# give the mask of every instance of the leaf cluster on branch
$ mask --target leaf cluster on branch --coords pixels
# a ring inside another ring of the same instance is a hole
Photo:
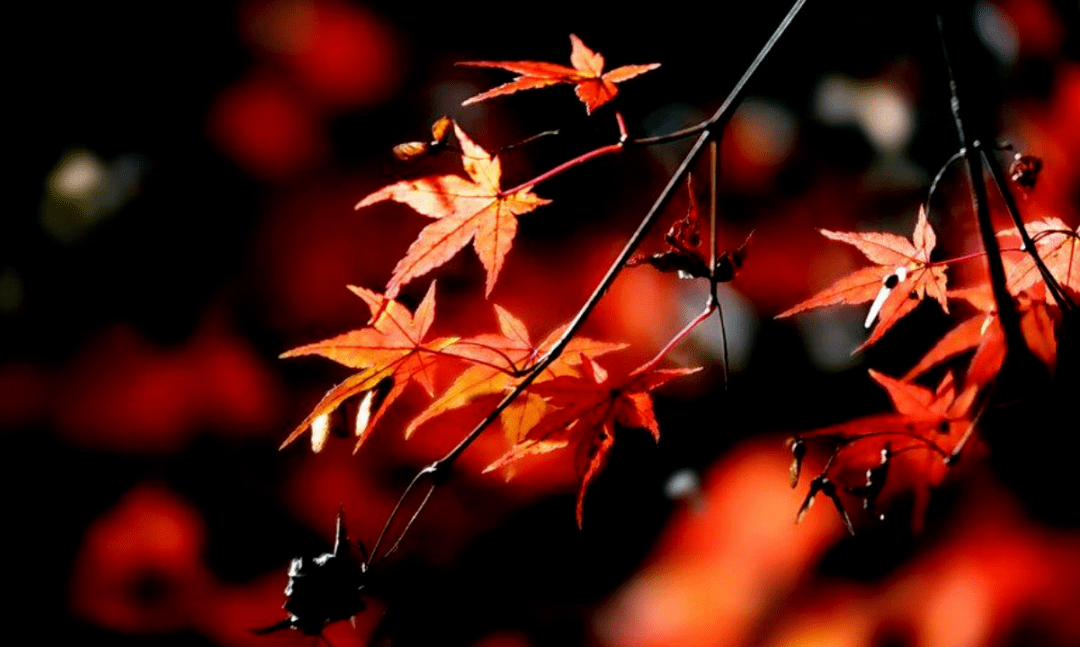
[[[445,117],[433,124],[431,141],[402,143],[394,152],[401,160],[456,150],[461,171],[393,182],[358,201],[357,210],[391,200],[431,219],[396,264],[382,293],[361,287],[349,287],[371,310],[369,325],[286,352],[283,357],[320,355],[357,372],[332,388],[282,443],[284,448],[310,432],[312,449],[319,453],[332,433],[353,435],[357,451],[410,384],[417,383],[432,400],[404,424],[407,439],[449,411],[468,412],[481,422],[457,436],[453,450],[418,472],[388,518],[365,566],[375,568],[396,550],[455,461],[491,426],[501,426],[508,448],[484,470],[503,470],[508,479],[523,458],[560,451],[571,456],[577,476],[576,521],[583,526],[586,491],[606,462],[620,428],[644,429],[659,441],[661,428],[653,406],[652,391],[699,368],[659,368],[670,350],[716,311],[722,324],[717,285],[734,279],[747,258],[749,237],[735,249],[717,249],[717,139],[743,93],[747,81],[801,6],[798,1],[715,115],[696,126],[658,137],[632,138],[620,112],[613,112],[619,140],[568,160],[516,186],[504,188],[501,157],[482,148],[455,121]],[[894,498],[913,497],[912,525],[919,527],[933,488],[942,482],[965,449],[978,444],[976,431],[1007,360],[1021,343],[1051,371],[1056,367],[1058,335],[1080,292],[1080,232],[1053,216],[1025,223],[1014,213],[1015,226],[990,233],[1006,247],[948,260],[931,259],[939,241],[925,206],[920,207],[911,238],[888,233],[820,231],[827,239],[856,247],[870,262],[778,315],[782,319],[825,306],[870,304],[864,322],[870,333],[855,353],[876,344],[924,301],[931,300],[945,313],[975,311],[949,331],[899,378],[871,369],[868,376],[888,393],[893,410],[797,434],[792,440],[791,485],[798,485],[806,460],[819,467],[797,516],[800,520],[820,495],[830,500],[849,531],[880,518]],[[541,183],[603,156],[693,136],[697,140],[578,315],[536,342],[527,323],[506,308],[492,304],[499,330],[480,334],[429,338],[436,307],[435,280],[413,313],[397,299],[403,287],[439,269],[471,243],[485,273],[484,297],[491,295],[517,238],[518,218],[553,203],[535,192]],[[628,267],[644,266],[709,283],[704,309],[642,365],[626,373],[609,372],[601,363],[603,356],[625,349],[626,344],[580,336],[581,326],[619,274]],[[604,73],[605,59],[571,34],[571,67],[552,63],[473,61],[461,65],[510,71],[518,78],[466,100],[465,105],[530,89],[570,84],[590,115],[607,114],[621,83],[657,68],[659,64],[622,66]],[[690,189],[689,207],[663,237],[665,250],[649,255],[635,253],[683,180]],[[708,218],[699,210],[689,178],[690,166],[707,150],[710,162]],[[949,274],[958,264],[988,262],[992,272],[957,288]],[[1034,185],[1030,162],[1013,177],[1027,191]],[[343,422],[341,412],[349,401],[359,401],[354,419]],[[963,157],[984,156],[993,169],[992,152],[965,148]],[[308,618],[293,618],[281,626],[312,627]],[[996,265],[1004,268],[1004,281],[993,278]]]

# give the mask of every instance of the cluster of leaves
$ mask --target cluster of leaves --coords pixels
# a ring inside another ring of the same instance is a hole
[[[392,200],[431,219],[395,266],[383,293],[350,286],[373,313],[366,327],[289,351],[283,356],[320,355],[357,371],[329,391],[287,438],[283,448],[310,431],[313,451],[321,451],[331,433],[353,432],[357,449],[411,382],[419,384],[433,400],[404,426],[405,437],[450,411],[475,413],[482,421],[449,454],[419,473],[382,529],[385,536],[415,484],[427,475],[437,475],[492,423],[500,423],[509,448],[484,471],[502,469],[509,479],[517,462],[531,456],[569,449],[578,475],[576,519],[581,526],[585,493],[610,454],[617,428],[642,428],[660,440],[650,392],[698,369],[657,367],[671,348],[718,307],[716,284],[733,279],[745,259],[749,239],[736,249],[717,254],[714,206],[708,240],[701,235],[702,224],[691,186],[689,211],[667,231],[665,251],[630,258],[635,242],[628,246],[608,277],[627,267],[644,265],[711,283],[707,307],[646,364],[623,374],[610,375],[598,360],[626,345],[582,337],[577,330],[595,302],[587,303],[573,320],[535,343],[525,323],[502,306],[493,305],[499,331],[477,335],[429,338],[436,305],[435,281],[413,313],[396,299],[405,285],[440,268],[471,242],[485,272],[485,297],[490,297],[517,235],[518,218],[552,202],[533,192],[544,180],[606,154],[621,152],[629,139],[622,117],[615,112],[621,140],[581,155],[514,187],[504,188],[500,155],[488,152],[448,117],[434,122],[430,141],[404,143],[394,150],[402,161],[458,148],[463,172],[401,180],[365,196],[356,209]],[[822,465],[797,516],[801,518],[819,494],[830,499],[852,533],[857,522],[849,512],[855,500],[868,515],[880,518],[887,500],[902,494],[913,496],[913,524],[919,526],[930,493],[974,437],[975,427],[1006,357],[1006,339],[989,279],[953,289],[946,273],[953,264],[978,258],[932,261],[937,238],[923,208],[910,239],[892,234],[821,231],[828,239],[853,245],[872,262],[778,316],[783,317],[834,304],[871,304],[864,325],[871,333],[857,351],[877,343],[898,322],[929,297],[948,314],[951,306],[978,311],[947,333],[901,378],[870,370],[870,377],[887,391],[895,410],[800,434],[792,440],[791,484],[796,486],[811,448]],[[1026,344],[1052,371],[1056,358],[1056,337],[1064,312],[1080,294],[1080,232],[1051,217],[998,234],[1006,242],[1007,288]],[[656,68],[657,64],[624,66],[604,73],[604,59],[571,34],[571,66],[531,61],[462,63],[514,72],[518,78],[466,100],[465,105],[522,91],[562,84],[571,85],[590,115],[613,100],[622,82]],[[1029,189],[1038,168],[1030,161],[1013,169],[1014,181]],[[696,152],[706,143],[718,116],[676,136],[702,132]],[[292,618],[281,626],[321,626],[329,617]],[[372,563],[396,550],[408,525],[388,552],[378,555],[382,535],[372,552]],[[353,421],[339,421],[350,402],[356,402]],[[1025,249],[1015,241],[1029,237],[1036,249]],[[599,299],[607,287],[601,282],[593,298]],[[427,503],[426,495],[411,518]]]
[[[653,361],[623,376],[610,376],[596,359],[626,345],[586,339],[559,327],[538,344],[532,342],[526,325],[502,306],[494,305],[500,332],[475,336],[427,338],[435,312],[435,282],[413,314],[395,299],[405,285],[445,264],[470,242],[486,271],[485,296],[491,294],[517,233],[517,218],[552,202],[532,192],[540,178],[503,190],[500,158],[476,144],[460,126],[444,116],[433,125],[431,142],[409,142],[394,149],[398,159],[407,160],[447,148],[451,132],[458,145],[464,176],[455,173],[398,181],[370,194],[356,205],[357,210],[386,200],[402,203],[435,221],[425,227],[394,268],[383,294],[349,286],[369,307],[373,315],[367,327],[289,351],[282,356],[319,355],[359,371],[331,389],[283,443],[285,447],[310,430],[313,450],[320,451],[330,433],[352,428],[358,449],[388,408],[412,381],[423,387],[434,400],[405,427],[406,438],[426,422],[452,409],[491,410],[490,397],[508,394],[528,376],[528,386],[498,414],[511,448],[487,470],[508,466],[522,458],[574,446],[580,480],[576,515],[580,526],[585,489],[606,460],[617,425],[647,429],[659,440],[659,427],[654,415],[649,392],[674,378],[691,373],[693,369],[657,369]],[[572,35],[571,67],[541,62],[469,62],[462,65],[507,69],[521,75],[516,80],[467,100],[466,105],[496,96],[562,83],[571,84],[590,114],[616,96],[618,83],[653,69],[659,65],[626,66],[604,73],[604,59]],[[344,403],[359,398],[355,418],[347,425],[336,422]],[[436,398],[437,377],[453,375],[450,385]],[[565,335],[569,342],[554,351]]]
[[[1006,358],[1006,342],[988,278],[966,287],[948,289],[946,271],[951,263],[930,261],[937,237],[921,209],[911,240],[891,234],[820,231],[829,239],[853,245],[875,264],[855,271],[778,316],[785,317],[827,305],[871,303],[864,325],[874,330],[857,351],[876,343],[887,331],[929,296],[948,314],[950,302],[959,302],[978,311],[947,332],[902,378],[895,378],[870,369],[870,377],[887,391],[896,412],[874,415],[804,433],[792,438],[791,486],[796,486],[809,445],[825,451],[824,466],[813,480],[798,516],[802,517],[819,493],[832,501],[850,532],[855,530],[843,498],[861,499],[861,509],[883,519],[877,508],[879,499],[903,494],[913,499],[913,525],[920,527],[931,489],[940,483],[970,441],[988,394]],[[997,231],[997,237],[1008,245],[1003,250],[1008,292],[1019,315],[1022,336],[1031,353],[1053,370],[1056,358],[1056,335],[1062,321],[1062,304],[1050,294],[1032,254],[1021,245],[1018,228]],[[1048,279],[1070,302],[1080,296],[1080,229],[1074,230],[1052,217],[1028,223],[1025,228],[1049,274]],[[936,368],[970,354],[962,373],[947,370],[933,389],[917,382]]]

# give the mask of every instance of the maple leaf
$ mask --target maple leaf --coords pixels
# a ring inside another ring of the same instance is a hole
[[[603,73],[604,61],[603,56],[591,50],[575,35],[571,34],[572,51],[570,57],[571,67],[546,62],[520,61],[499,62],[487,61],[461,62],[457,65],[503,69],[520,75],[512,81],[467,99],[462,105],[470,105],[493,97],[512,94],[519,91],[546,87],[558,84],[574,84],[577,97],[585,104],[588,114],[614,98],[618,91],[617,84],[659,67],[659,63],[623,66]]]
[[[909,313],[928,295],[936,300],[947,314],[945,265],[931,264],[930,255],[936,244],[936,236],[928,222],[924,208],[920,208],[919,216],[911,240],[893,234],[877,232],[854,233],[819,230],[827,238],[855,246],[876,265],[858,270],[840,279],[820,292],[776,316],[782,318],[815,308],[836,304],[857,304],[873,301],[864,325],[869,329],[877,318],[878,323],[872,334],[856,351],[864,349],[874,343],[901,318]]]
[[[1042,220],[1025,224],[1025,229],[1035,242],[1036,250],[1059,285],[1080,296],[1080,227],[1072,231],[1063,221],[1054,217],[1049,217]],[[1006,278],[1011,293],[1018,294],[1042,280],[1033,258],[1026,254],[1013,267]],[[1019,237],[1019,232],[1015,227],[998,233],[997,236]]]
[[[853,524],[841,500],[841,494],[861,498],[863,509],[874,514],[878,498],[884,492],[913,491],[912,525],[919,527],[929,501],[930,489],[945,478],[951,454],[971,428],[970,412],[975,394],[971,389],[958,395],[952,373],[947,373],[935,391],[870,369],[870,377],[887,391],[896,413],[877,414],[800,434],[792,442],[794,461],[791,468],[792,486],[796,485],[808,441],[824,443],[832,452],[822,472],[811,481],[811,487],[797,515],[797,520],[801,520],[819,493],[830,498],[849,531],[853,533]]]
[[[676,378],[697,372],[701,368],[667,369],[649,369],[647,365],[635,369],[621,382],[611,380],[607,372],[587,356],[582,355],[582,375],[564,375],[542,383],[531,385],[528,392],[541,397],[555,409],[531,428],[525,438],[485,469],[485,473],[509,464],[526,456],[546,453],[569,446],[573,439],[577,444],[575,466],[580,479],[576,507],[577,524],[581,527],[584,497],[589,484],[603,466],[614,441],[615,426],[647,429],[659,443],[659,430],[649,392]]]
[[[394,269],[385,291],[385,297],[392,300],[406,283],[444,264],[471,241],[476,252],[487,273],[485,294],[490,295],[517,230],[517,217],[551,202],[533,194],[529,186],[506,194],[500,189],[501,167],[498,157],[490,155],[454,124],[454,130],[462,150],[462,161],[467,178],[456,175],[435,176],[403,181],[387,186],[367,196],[356,205],[357,209],[388,199],[408,205],[421,214],[437,220],[423,229]]]
[[[285,448],[311,427],[314,451],[319,451],[325,439],[330,415],[352,396],[366,394],[358,416],[355,432],[358,437],[356,449],[365,441],[368,431],[375,425],[389,405],[396,399],[410,382],[418,382],[429,394],[434,395],[434,379],[437,368],[452,356],[443,352],[458,339],[447,337],[424,341],[434,318],[435,300],[435,281],[414,313],[410,313],[402,304],[361,287],[349,286],[350,290],[366,302],[374,316],[370,326],[315,343],[302,346],[281,354],[283,358],[305,355],[319,355],[359,371],[331,389],[280,446]],[[382,395],[379,409],[371,416],[373,393],[388,380],[392,385]]]
[[[944,335],[904,377],[905,381],[915,379],[933,367],[970,350],[975,350],[965,381],[965,388],[981,388],[996,376],[1004,361],[1006,350],[1005,339],[997,315],[997,307],[989,284],[985,283],[977,287],[948,291],[948,298],[966,301],[982,312],[963,321]],[[1017,303],[1021,332],[1030,350],[1052,370],[1056,360],[1056,342],[1052,314],[1044,298],[1038,295],[1044,291],[1044,286],[1039,282],[1017,297]]]
[[[450,387],[409,423],[404,434],[408,437],[422,424],[446,412],[472,405],[483,405],[483,396],[503,393],[512,387],[533,362],[548,352],[566,331],[566,325],[554,330],[538,347],[531,342],[529,332],[523,323],[502,307],[494,305],[501,334],[487,334],[461,340],[445,352],[471,360],[475,364],[462,372]],[[576,375],[583,356],[591,358],[625,348],[626,344],[602,342],[583,337],[575,337],[569,343],[562,354],[535,380],[533,384],[564,375]],[[519,442],[536,421],[543,416],[547,408],[545,401],[536,395],[525,393],[501,413],[502,426],[511,443]]]

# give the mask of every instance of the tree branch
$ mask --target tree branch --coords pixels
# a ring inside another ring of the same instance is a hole
[[[536,378],[561,355],[618,276],[670,201],[676,189],[684,180],[700,153],[722,130],[743,98],[747,84],[808,0],[797,0],[718,109],[708,120],[690,128],[657,137],[628,139],[623,132],[619,143],[603,147],[562,165],[522,186],[529,186],[560,171],[601,155],[621,150],[627,145],[653,145],[698,134],[697,138],[622,250],[564,332],[548,352],[477,426],[444,456],[420,470],[403,493],[384,525],[376,545],[383,543],[398,516],[406,511],[404,504],[419,485],[430,480],[429,489],[412,511],[409,521],[398,535],[391,548],[383,557],[388,557],[398,546],[416,518],[428,502],[435,487],[448,477],[449,469],[464,452]],[[372,560],[379,559],[373,549]]]

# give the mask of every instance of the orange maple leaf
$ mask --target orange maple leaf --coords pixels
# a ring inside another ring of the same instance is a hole
[[[488,472],[530,455],[542,454],[567,447],[572,439],[577,442],[576,467],[580,480],[576,506],[576,521],[581,527],[584,497],[589,484],[602,467],[613,444],[616,424],[629,428],[642,428],[651,432],[655,440],[659,443],[659,430],[649,392],[676,378],[696,372],[701,368],[669,369],[648,369],[648,365],[635,369],[621,383],[610,379],[607,372],[587,356],[582,355],[582,375],[564,375],[530,387],[528,392],[541,397],[555,409],[531,428],[525,438],[483,471]]]
[[[588,114],[615,97],[618,91],[617,84],[659,67],[659,63],[623,66],[603,73],[604,61],[603,56],[591,50],[575,35],[571,34],[572,50],[570,57],[571,67],[546,62],[520,61],[499,62],[487,61],[461,62],[457,65],[503,69],[520,75],[512,81],[467,99],[462,105],[468,105],[494,97],[563,83],[575,85],[575,92],[580,100],[584,103]]]
[[[781,318],[815,308],[841,303],[856,304],[873,301],[864,326],[869,329],[877,319],[878,323],[872,334],[856,351],[864,349],[875,342],[900,319],[909,313],[928,295],[935,299],[947,314],[945,265],[931,264],[930,254],[936,244],[936,237],[927,220],[925,210],[921,208],[911,241],[893,234],[874,232],[856,233],[819,230],[827,238],[853,245],[877,265],[858,270],[840,279],[822,291],[776,316]]]
[[[1036,249],[1050,272],[1060,285],[1075,294],[1080,296],[1080,227],[1072,231],[1061,219],[1049,217],[1045,219],[1025,224],[1025,229],[1035,242]],[[1009,288],[1015,295],[1042,280],[1034,261],[1029,255],[1025,254],[1013,267],[1007,277]],[[1019,232],[1015,227],[998,233],[998,236],[1019,237]]]
[[[896,413],[872,415],[797,435],[793,442],[795,461],[792,466],[792,486],[796,485],[807,441],[821,442],[830,447],[832,453],[821,473],[812,480],[810,489],[797,515],[801,521],[819,492],[832,500],[849,532],[855,532],[840,495],[860,498],[865,511],[874,513],[879,496],[908,491],[914,494],[913,525],[919,527],[928,504],[931,488],[943,480],[948,469],[950,454],[971,430],[970,410],[975,393],[970,389],[958,395],[952,374],[947,373],[937,389],[933,390],[871,370],[869,375],[887,391]]]
[[[385,200],[392,200],[408,205],[421,214],[437,220],[424,228],[394,269],[386,288],[386,298],[394,299],[403,285],[447,262],[470,241],[487,272],[486,295],[492,290],[517,230],[517,217],[550,202],[533,194],[530,185],[507,194],[500,189],[501,167],[498,157],[490,155],[454,124],[454,129],[462,150],[462,161],[468,179],[457,175],[443,175],[403,181],[387,186],[367,196],[356,205],[357,209]]]
[[[484,405],[482,397],[493,394],[500,394],[511,388],[529,367],[552,348],[565,331],[566,326],[559,327],[537,346],[531,342],[529,332],[523,323],[502,307],[494,305],[501,334],[486,334],[461,340],[445,352],[469,359],[475,363],[461,373],[451,386],[410,422],[405,432],[407,438],[422,424],[446,412],[472,405]],[[576,375],[583,356],[591,358],[625,348],[626,344],[602,342],[583,337],[574,337],[564,351],[536,380],[533,384],[564,375]],[[536,395],[524,393],[501,414],[502,427],[511,443],[520,442],[533,424],[543,416],[547,408],[546,402]]]
[[[977,352],[972,359],[965,380],[965,389],[983,387],[996,376],[1004,361],[1006,350],[1004,335],[997,317],[997,308],[989,284],[985,283],[976,287],[948,291],[949,298],[966,301],[982,312],[962,322],[945,334],[904,377],[905,381],[915,379],[933,367],[973,349]],[[1045,287],[1040,283],[1030,287],[1015,299],[1020,319],[1021,332],[1030,350],[1052,370],[1056,361],[1056,343],[1053,318],[1050,306],[1045,301]]]
[[[434,281],[415,313],[411,313],[401,304],[364,288],[349,286],[350,290],[365,301],[375,317],[370,326],[319,342],[299,347],[282,354],[282,358],[316,354],[360,371],[332,388],[281,445],[283,449],[311,427],[313,448],[317,453],[325,442],[329,416],[349,398],[358,394],[374,394],[377,387],[387,379],[393,382],[382,398],[381,406],[371,416],[371,395],[366,398],[355,425],[358,449],[366,438],[367,433],[410,382],[417,381],[429,394],[434,395],[434,379],[437,368],[448,359],[456,359],[443,351],[456,342],[457,338],[447,337],[423,341],[434,319],[435,299],[435,285]]]

